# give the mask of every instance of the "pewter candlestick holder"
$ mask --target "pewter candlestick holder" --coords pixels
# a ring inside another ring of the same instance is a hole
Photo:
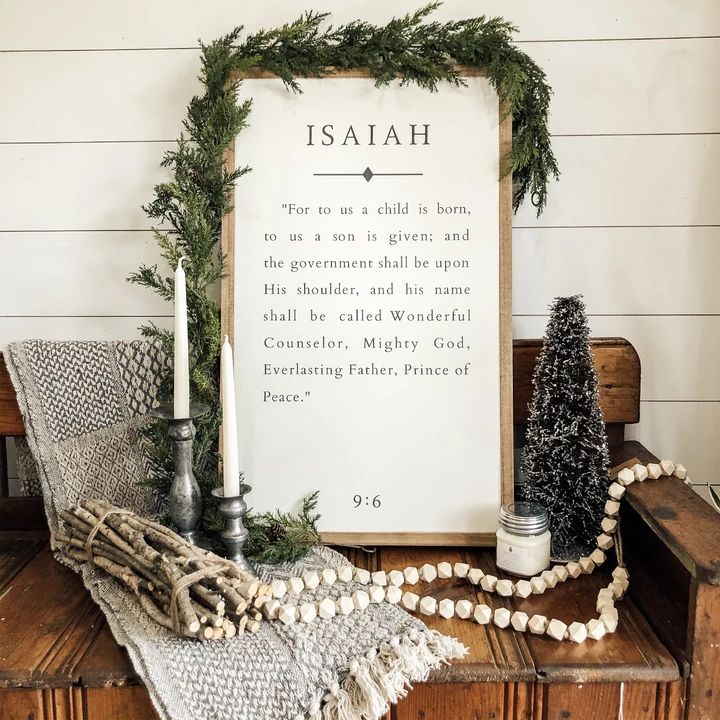
[[[175,418],[172,405],[164,404],[152,410],[150,415],[168,422],[168,435],[172,441],[175,472],[168,496],[168,508],[170,519],[180,535],[191,544],[198,544],[197,530],[202,514],[202,500],[199,486],[193,474],[193,441],[196,431],[192,420],[208,412],[208,406],[191,402],[189,418]]]
[[[254,569],[243,554],[243,546],[248,536],[248,532],[243,523],[243,518],[247,510],[247,505],[243,497],[251,490],[251,486],[242,482],[243,478],[242,473],[240,476],[239,495],[225,498],[223,487],[214,488],[211,492],[219,500],[218,509],[225,521],[225,527],[221,533],[221,538],[227,549],[226,557],[236,563],[241,569],[254,574]]]

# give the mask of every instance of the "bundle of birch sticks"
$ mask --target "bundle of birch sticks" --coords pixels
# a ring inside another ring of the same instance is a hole
[[[60,513],[66,529],[56,536],[63,553],[72,560],[92,563],[120,581],[136,595],[143,610],[156,622],[181,636],[210,640],[233,637],[238,634],[257,631],[262,617],[260,609],[272,596],[270,587],[240,569],[233,563],[191,544],[163,525],[100,500],[87,500]]]

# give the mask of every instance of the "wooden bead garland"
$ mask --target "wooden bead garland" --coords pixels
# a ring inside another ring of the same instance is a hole
[[[623,597],[629,586],[629,575],[618,552],[618,565],[612,572],[612,581],[598,592],[596,607],[598,617],[568,625],[560,620],[537,614],[530,617],[524,612],[501,607],[494,609],[483,603],[474,603],[468,600],[437,599],[430,596],[421,597],[414,592],[401,590],[401,586],[414,586],[421,582],[429,584],[440,578],[467,578],[472,585],[479,585],[483,592],[497,594],[502,597],[526,598],[533,594],[541,594],[560,583],[591,573],[606,561],[606,552],[615,545],[614,535],[617,531],[620,502],[630,484],[672,475],[691,485],[685,467],[663,459],[659,464],[637,465],[620,470],[616,481],[610,484],[601,533],[597,536],[597,547],[586,557],[550,568],[533,578],[514,581],[495,577],[465,563],[440,562],[436,565],[426,564],[419,568],[409,567],[402,570],[369,572],[361,568],[323,569],[320,574],[307,570],[301,578],[294,577],[286,581],[273,581],[270,586],[273,598],[262,606],[265,617],[289,624],[299,621],[312,622],[316,617],[328,618],[333,616],[330,606],[334,601],[326,597],[316,603],[303,603],[299,609],[290,604],[280,605],[279,592],[298,594],[303,588],[316,589],[321,582],[326,586],[350,580],[369,587],[367,591],[357,589],[351,597],[342,596],[333,603],[337,614],[348,614],[354,610],[363,611],[371,603],[387,602],[399,604],[407,610],[427,616],[437,615],[446,619],[456,617],[499,627],[580,643],[588,639],[599,640],[617,629],[619,615],[614,603]]]

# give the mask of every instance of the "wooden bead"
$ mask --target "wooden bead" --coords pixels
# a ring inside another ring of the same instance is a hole
[[[660,465],[655,463],[651,463],[646,466],[648,473],[648,477],[651,479],[656,479],[660,477],[663,473],[662,469]]]
[[[585,624],[580,622],[574,622],[569,625],[567,630],[568,638],[572,641],[579,644],[584,642],[587,638],[587,629]]]
[[[426,563],[421,567],[419,571],[421,579],[426,582],[431,582],[435,580],[437,576],[437,570],[435,566]]]
[[[606,559],[605,553],[601,549],[597,548],[589,555],[589,559],[594,563],[594,565],[598,567],[604,563]]]
[[[547,588],[553,588],[556,586],[558,579],[556,574],[551,570],[545,570],[539,575],[545,582]]]
[[[371,576],[370,572],[364,569],[360,568],[355,568],[353,572],[353,576],[355,581],[360,584],[365,585],[369,584],[371,580]]]
[[[648,476],[648,474],[646,466],[638,463],[633,466],[632,469],[636,481],[643,482]]]
[[[519,611],[514,611],[511,616],[511,624],[514,629],[519,632],[524,632],[527,630],[529,619],[528,615],[526,613]]]
[[[501,580],[498,580],[495,587],[495,591],[498,595],[506,597],[512,596],[513,592],[513,585],[512,581],[505,579]]]
[[[279,600],[275,599],[271,599],[262,606],[262,611],[266,618],[270,620],[274,620],[278,618],[278,614],[281,604]]]
[[[425,615],[430,616],[435,614],[437,609],[437,603],[436,599],[430,596],[426,596],[421,599],[419,605],[419,610],[421,614]]]
[[[437,568],[438,578],[443,579],[447,579],[452,577],[453,572],[452,565],[448,562],[441,562],[437,564]]]
[[[605,534],[614,534],[616,530],[617,526],[617,519],[608,517],[604,517],[601,523],[601,528]]]
[[[608,613],[601,614],[599,619],[603,624],[605,628],[606,633],[613,633],[616,631],[618,624],[618,618],[612,614]]]
[[[493,622],[497,627],[502,628],[506,628],[510,623],[511,617],[511,613],[509,609],[503,607],[494,609],[493,618]]]
[[[624,595],[626,591],[628,586],[626,584],[619,581],[613,581],[608,587],[612,592],[614,599],[621,599]]]
[[[372,585],[383,587],[387,585],[387,576],[385,572],[381,570],[371,573]]]
[[[567,629],[567,625],[563,622],[557,619],[553,619],[547,624],[546,635],[554,639],[559,641],[564,639]]]
[[[588,637],[595,640],[599,640],[603,638],[606,633],[606,629],[604,624],[601,620],[597,619],[590,619],[586,624],[587,633]]]
[[[474,608],[473,616],[476,622],[483,625],[489,624],[492,617],[492,611],[490,607],[485,604],[479,604]]]
[[[614,544],[613,538],[607,534],[603,533],[597,537],[597,544],[600,549],[605,550],[609,550]]]
[[[532,592],[532,588],[531,583],[527,580],[520,580],[515,583],[514,593],[518,597],[523,598],[527,598]]]
[[[569,574],[565,565],[556,565],[551,568],[552,572],[556,575],[558,582],[565,582],[568,578]]]
[[[534,614],[528,622],[528,628],[530,632],[534,634],[541,635],[545,634],[547,627],[548,621],[545,615]]]
[[[480,583],[481,588],[487,592],[494,592],[498,579],[492,575],[485,575],[482,579]]]
[[[351,599],[354,609],[361,611],[365,610],[370,604],[370,597],[367,591],[361,590],[356,590],[352,595]]]
[[[292,594],[298,594],[302,592],[305,588],[305,584],[300,577],[290,577],[287,582],[289,590]]]
[[[455,604],[455,613],[459,618],[463,619],[467,619],[471,617],[473,613],[474,608],[473,603],[465,599],[460,599]]]
[[[438,605],[438,615],[446,619],[449,619],[453,617],[455,613],[455,605],[454,601],[448,598],[445,598],[440,601]]]
[[[317,610],[318,616],[323,619],[330,619],[336,616],[336,606],[335,601],[331,598],[325,597],[318,603]]]
[[[416,611],[420,600],[419,596],[417,594],[410,592],[405,592],[402,597],[401,602],[404,608],[411,612]]]
[[[420,579],[419,570],[415,567],[407,567],[403,572],[404,577],[407,584],[412,585],[417,584]]]
[[[566,568],[570,577],[574,579],[578,577],[582,574],[582,570],[577,562],[571,561],[566,564]]]
[[[612,598],[604,597],[598,597],[596,604],[596,611],[600,614],[607,612],[611,612],[614,608],[614,603]]]
[[[387,603],[394,604],[398,604],[402,597],[402,591],[400,587],[396,586],[389,586],[385,591],[385,599]]]
[[[670,460],[661,460],[660,465],[663,475],[667,476],[671,476],[675,469],[675,464]]]
[[[353,575],[353,567],[350,565],[343,565],[336,569],[337,574],[337,578],[340,582],[344,583],[348,583],[352,581]]]
[[[615,517],[619,514],[620,504],[617,500],[607,500],[605,504],[605,514],[609,517]]]
[[[594,562],[588,557],[580,557],[578,562],[584,574],[588,574],[592,573],[595,568]]]
[[[626,567],[619,565],[613,569],[612,574],[613,579],[619,579],[629,581],[629,573]]]
[[[690,476],[688,474],[685,479],[683,481],[686,485],[691,486],[693,485],[693,482]]]
[[[336,601],[336,609],[338,614],[346,616],[353,612],[354,609],[361,609],[354,600],[358,593],[363,593],[367,599],[367,594],[363,591],[356,591],[352,598],[348,596],[340,596]],[[363,606],[367,608],[367,605]]]
[[[456,562],[453,567],[453,572],[455,577],[460,578],[464,578],[468,575],[470,568],[468,564],[460,562]]]
[[[393,570],[388,573],[387,577],[390,585],[398,587],[402,586],[405,582],[405,578],[404,573],[398,570]]]
[[[336,582],[337,578],[337,574],[334,568],[324,568],[321,572],[321,578],[322,584],[328,586],[332,586]]]
[[[628,468],[624,468],[618,473],[617,482],[623,486],[627,486],[631,484],[635,481],[635,474],[632,470]]]
[[[685,480],[687,476],[687,471],[685,467],[681,464],[675,465],[673,474],[681,480]]]
[[[296,608],[294,605],[286,604],[280,607],[278,613],[278,620],[287,625],[291,625],[295,623],[296,619]]]
[[[531,578],[530,582],[532,589],[533,594],[543,594],[547,586],[545,582],[542,577],[535,577]]]
[[[377,585],[373,585],[368,588],[368,593],[371,603],[378,604],[384,601],[386,592],[384,587]]]
[[[620,484],[616,482],[612,482],[608,489],[608,494],[612,499],[616,500],[620,500],[624,496],[625,492],[625,488]]]
[[[317,572],[311,570],[307,570],[302,574],[302,579],[306,588],[310,590],[317,588],[320,583],[320,578]]]
[[[475,585],[479,584],[484,576],[484,572],[482,570],[475,568],[469,570],[468,575],[468,579],[471,583]]]
[[[279,599],[283,597],[287,594],[288,589],[287,585],[283,580],[275,579],[270,583],[271,593],[274,598]]]

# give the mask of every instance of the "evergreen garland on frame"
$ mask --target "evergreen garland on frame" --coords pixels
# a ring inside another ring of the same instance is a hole
[[[156,186],[153,200],[143,209],[155,225],[154,236],[169,270],[160,271],[157,265],[140,267],[128,279],[153,291],[169,302],[175,300],[172,273],[180,257],[185,256],[192,398],[209,406],[211,412],[196,421],[194,463],[206,510],[204,524],[206,531],[220,528],[210,491],[218,482],[218,443],[221,414],[219,395],[220,310],[213,291],[225,268],[220,243],[222,217],[231,209],[235,182],[251,169],[245,166],[228,171],[223,167],[223,153],[247,124],[252,102],[237,103],[238,74],[252,70],[267,70],[283,80],[289,91],[302,92],[297,77],[324,77],[336,69],[367,68],[379,87],[398,79],[403,84],[414,83],[433,92],[441,82],[465,85],[456,68],[457,64],[482,68],[513,119],[513,147],[506,172],[514,173],[513,204],[515,211],[529,192],[539,214],[546,204],[548,183],[559,174],[551,147],[548,120],[551,92],[543,72],[532,59],[512,44],[513,25],[503,19],[482,17],[446,22],[426,21],[441,3],[435,2],[380,27],[358,20],[339,27],[326,26],[327,13],[308,12],[295,21],[272,30],[262,30],[241,39],[242,26],[201,48],[203,94],[191,99],[176,148],[166,152],[161,164],[171,170],[172,179]],[[314,498],[298,516],[264,515],[266,530],[251,515],[249,548],[261,546],[253,541],[253,534],[278,548],[274,560],[294,560],[319,539],[312,513]],[[152,486],[165,494],[173,478],[172,450],[162,422],[145,430],[144,439]],[[143,336],[160,341],[169,358],[173,353],[173,333],[150,323],[142,328]],[[170,396],[172,374],[166,377],[162,391]]]
[[[534,502],[546,508],[549,515],[553,555],[558,558],[573,559],[594,549],[607,497],[610,462],[605,425],[599,402],[598,382],[589,343],[589,328],[581,295],[555,299],[533,378],[534,390],[521,465],[524,482],[521,486],[522,499]]]

